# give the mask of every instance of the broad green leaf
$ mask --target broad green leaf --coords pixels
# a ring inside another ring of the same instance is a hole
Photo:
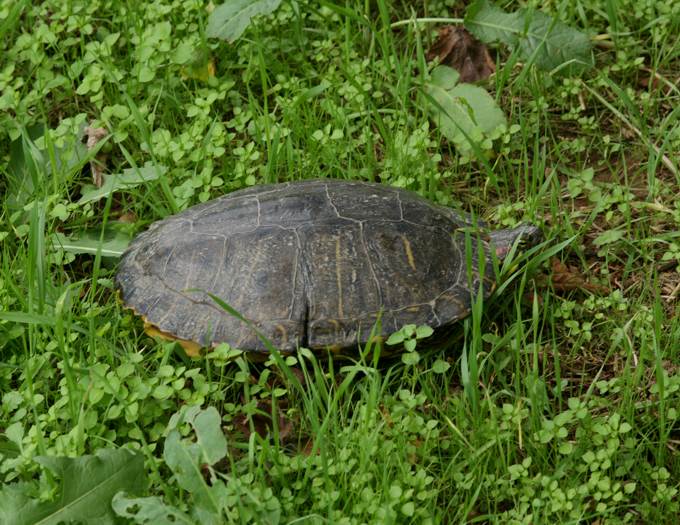
[[[163,455],[167,464],[176,476],[180,486],[186,490],[194,494],[205,489],[206,487],[198,465],[200,457],[198,447],[190,443],[185,443],[181,440],[181,436],[178,431],[174,430],[168,434],[165,442]]]
[[[594,239],[593,244],[598,247],[608,244],[614,243],[619,240],[625,235],[625,231],[621,230],[607,230]]]
[[[96,230],[84,231],[79,237],[67,237],[66,235],[56,232],[51,237],[52,249],[60,249],[66,252],[78,254],[88,254],[95,255],[99,252],[102,257],[120,257],[127,247],[130,242],[130,237],[122,232],[116,231],[107,231],[100,243],[100,232]]]
[[[182,440],[178,431],[173,430],[168,435],[165,441],[163,456],[167,465],[175,475],[178,485],[192,494],[197,505],[212,513],[219,513],[219,507],[209,486],[203,477],[200,466],[202,462],[201,450],[198,444]]]
[[[416,333],[416,325],[414,324],[406,324],[401,328],[401,332],[403,333],[406,338],[410,338],[414,336]]]
[[[195,55],[196,51],[194,47],[191,42],[187,41],[182,41],[175,49],[171,56],[171,59],[173,63],[181,65],[186,64],[194,60]]]
[[[119,492],[114,497],[112,503],[113,509],[118,516],[131,519],[136,523],[141,524],[168,525],[184,524],[193,525],[195,522],[192,518],[174,507],[166,505],[159,497],[129,498],[125,492]]]
[[[561,444],[558,449],[558,452],[563,455],[567,455],[571,454],[574,450],[574,446],[571,442],[567,442]]]
[[[416,332],[415,334],[417,339],[421,339],[429,337],[434,333],[434,331],[430,326],[426,325],[422,325],[417,327]]]
[[[9,145],[9,161],[7,165],[7,188],[6,201],[10,210],[18,210],[26,204],[33,195],[36,187],[43,178],[46,164],[44,152],[35,145],[34,141],[43,135],[45,127],[41,125],[36,125],[28,129],[24,129],[22,135]]]
[[[36,489],[31,483],[20,482],[4,486],[0,491],[0,522],[4,525],[26,525],[38,523],[44,517],[49,515],[51,509],[44,506],[49,504],[42,504],[31,498],[29,494]]]
[[[387,345],[394,345],[402,343],[404,340],[404,334],[400,331],[391,334],[388,338],[386,342]]]
[[[107,197],[114,192],[135,187],[157,179],[165,173],[166,169],[164,166],[157,165],[147,162],[143,167],[124,169],[122,174],[104,175],[104,182],[102,186],[97,188],[91,186],[84,190],[77,204],[83,204],[96,201]]]
[[[453,69],[446,66],[438,66],[432,73],[431,81],[426,87],[430,114],[441,130],[442,134],[463,150],[469,150],[472,146],[472,142],[480,144],[486,139],[495,139],[506,124],[505,115],[492,98],[483,88],[469,84],[457,84],[458,75]]]
[[[434,372],[439,374],[444,373],[448,371],[450,367],[450,365],[448,362],[441,359],[437,359],[433,364],[432,369]]]
[[[112,498],[118,491],[125,490],[132,493],[139,493],[146,489],[146,480],[143,455],[126,449],[100,449],[97,454],[72,458],[64,457],[37,457],[36,461],[51,471],[59,479],[56,497],[51,501],[40,501],[29,496],[30,484],[14,484],[6,486],[0,491],[0,522],[4,525],[52,525],[74,522],[90,525],[105,525],[115,523],[115,517],[111,507]]]
[[[192,423],[196,433],[198,443],[201,447],[204,459],[208,464],[212,465],[224,458],[227,453],[227,442],[221,427],[221,418],[217,410],[213,407],[208,407],[197,414]]]
[[[155,387],[155,388],[152,394],[154,398],[161,400],[167,399],[172,396],[174,392],[173,388],[167,385],[159,385]]]
[[[279,7],[281,0],[229,0],[215,9],[210,15],[206,32],[207,36],[213,38],[218,38],[229,41],[231,43],[238,39],[243,33],[251,22],[252,17],[271,13]]]
[[[13,449],[19,452],[21,451],[24,434],[24,429],[21,422],[16,422],[9,425],[4,431],[5,436],[8,441],[6,447],[2,447],[3,450],[12,451]],[[4,442],[4,438],[0,438],[3,439],[0,443]],[[5,403],[4,399],[3,395],[3,403]]]
[[[195,417],[201,410],[200,405],[183,405],[180,409],[171,416],[166,429],[166,434],[173,430],[177,430],[182,425],[191,423]]]
[[[17,457],[20,453],[19,446],[10,440],[4,437],[0,436],[0,454],[5,458],[12,458]]]
[[[479,0],[469,5],[466,11],[464,22],[465,27],[481,40],[486,43],[497,42],[501,42],[509,46],[516,46],[519,36],[524,30],[524,19],[519,11],[508,13],[492,4],[487,0]]]
[[[534,63],[540,68],[546,70],[563,69],[567,74],[592,67],[593,63],[590,40],[586,34],[572,28],[540,11],[528,8],[508,13],[490,3],[488,0],[478,0],[466,10],[465,27],[485,43],[501,42],[513,48],[517,48],[522,59]]]
[[[190,516],[154,497],[140,498],[131,498],[121,492],[114,497],[113,508],[119,516],[133,519],[136,523],[198,523],[209,525],[222,523],[221,514],[221,507],[228,496],[223,481],[213,478],[211,486],[205,481],[203,469],[205,465],[212,465],[227,455],[227,444],[221,426],[221,418],[218,411],[212,406],[204,410],[197,405],[185,406],[172,416],[168,425],[168,435],[165,441],[163,456],[167,465],[174,474],[177,484],[191,495],[192,501]],[[182,438],[178,428],[189,423],[194,429],[196,440]]]
[[[620,432],[618,433],[626,433],[632,430],[632,426],[629,423],[625,422],[621,424],[618,431]]]
[[[47,180],[54,184],[55,180],[61,182],[68,173],[75,172],[86,163],[89,157],[86,147],[82,142],[84,124],[78,135],[71,137],[61,148],[52,144],[52,154],[45,145],[44,139],[47,129],[42,123],[27,128],[22,128],[21,135],[9,145],[9,158],[6,168],[6,176],[7,184],[6,201],[10,210],[15,211],[19,210],[32,199],[38,188]]]
[[[186,484],[186,489],[192,491],[203,488],[203,478],[201,474],[199,479],[193,479],[193,470],[188,468],[189,463],[188,458],[194,458],[194,463],[200,462],[212,465],[224,458],[227,453],[227,443],[221,425],[221,418],[218,411],[213,407],[202,409],[198,406],[188,406],[172,417],[168,427],[172,429],[166,442],[164,455],[167,463],[175,473],[179,476],[173,465],[178,466],[184,470],[183,475],[187,478],[179,481]],[[196,443],[176,440],[179,435],[175,429],[182,423],[189,423],[194,429],[196,436]]]
[[[420,359],[420,355],[416,352],[412,351],[410,351],[403,354],[402,355],[402,361],[405,365],[409,366],[413,366],[417,364],[418,363]]]
[[[147,83],[154,79],[155,75],[155,70],[151,68],[144,64],[142,64],[139,70],[138,76],[138,80],[142,83]]]
[[[412,517],[414,515],[415,511],[415,504],[411,501],[408,502],[402,505],[401,510],[401,511],[404,515],[408,517]]]

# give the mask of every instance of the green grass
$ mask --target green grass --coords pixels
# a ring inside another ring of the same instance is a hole
[[[420,94],[428,75],[424,55],[433,38],[433,26],[389,25],[412,17],[463,16],[457,2],[333,2],[285,3],[271,16],[255,21],[234,45],[205,38],[208,13],[200,1],[22,1],[0,2],[0,348],[0,475],[4,483],[28,482],[26,493],[44,499],[55,492],[55,476],[35,462],[35,456],[78,456],[117,446],[141,451],[150,482],[147,493],[182,511],[202,506],[199,494],[177,481],[163,452],[171,416],[187,405],[214,406],[221,416],[229,453],[213,465],[216,477],[225,481],[219,504],[224,522],[299,523],[675,523],[680,512],[680,370],[680,4],[671,0],[589,0],[530,3],[595,37],[596,68],[574,78],[555,77],[523,64],[506,48],[498,47],[498,70],[487,85],[511,124],[484,159],[463,159],[429,119]],[[173,345],[148,338],[139,322],[119,305],[112,285],[116,258],[66,252],[53,245],[54,234],[131,237],[156,219],[247,185],[313,177],[371,180],[410,188],[437,202],[474,212],[500,227],[530,221],[541,225],[549,240],[542,254],[521,262],[518,273],[486,304],[478,303],[449,348],[434,350],[420,345],[410,357],[375,360],[368,354],[343,363],[301,356],[255,363],[218,354],[189,360]],[[99,162],[107,175],[146,164],[167,169],[158,178],[89,203],[77,203],[91,181],[90,161]],[[548,250],[563,245],[554,255],[599,291],[562,290]],[[83,126],[105,127],[111,133],[99,149],[88,153],[81,141]],[[199,79],[209,60],[216,75]],[[182,436],[193,436],[190,426],[180,425]]]

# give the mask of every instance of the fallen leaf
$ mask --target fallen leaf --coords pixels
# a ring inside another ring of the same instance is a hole
[[[102,139],[108,135],[108,131],[104,128],[99,128],[88,126],[84,129],[85,135],[87,138],[86,145],[88,150],[93,149]]]
[[[135,213],[131,211],[129,211],[120,215],[117,220],[121,223],[130,224],[136,223],[138,219]]]
[[[103,175],[106,158],[106,154],[99,154],[90,161],[90,167],[95,187],[100,188],[103,183]],[[86,146],[88,151],[92,150],[104,138],[108,135],[107,129],[88,126],[84,129],[85,136],[87,137]]]
[[[306,377],[300,368],[296,367],[289,367],[290,371],[295,375],[300,384],[304,387],[308,386],[307,385],[307,381]]]
[[[310,437],[300,451],[300,454],[307,456],[311,456],[313,451],[314,451],[314,441]],[[318,448],[316,451],[316,455],[320,455],[320,451]]]
[[[536,301],[538,305],[543,305],[544,300],[540,295],[532,291],[533,292],[527,292],[523,295],[522,300],[525,305],[530,306]]]
[[[382,415],[386,425],[390,428],[393,427],[394,423],[390,413],[384,405],[380,406],[380,411]]]
[[[181,69],[181,74],[184,79],[192,79],[204,82],[208,82],[210,78],[215,77],[216,71],[214,60],[210,59],[206,62],[201,64],[195,64]]]
[[[440,28],[438,37],[427,53],[427,59],[431,61],[438,57],[441,64],[451,66],[460,73],[460,82],[474,82],[486,79],[495,71],[495,64],[488,51],[487,47],[464,28],[448,25]]]
[[[413,452],[409,453],[408,459],[409,463],[413,465],[418,462],[418,455],[416,451],[421,448],[423,443],[420,438],[416,438],[410,442],[410,443],[413,448]]]
[[[588,282],[584,276],[575,269],[569,267],[558,259],[553,257],[552,262],[552,270],[550,280],[552,286],[555,291],[570,291],[578,289],[584,289],[593,293],[598,293],[605,294],[609,292],[608,288],[604,286]]]
[[[665,299],[668,302],[676,302],[680,297],[680,273],[673,268],[677,265],[677,261],[667,261],[672,264],[665,270],[658,270],[659,288],[661,291],[661,297]]]
[[[656,90],[660,90],[665,97],[670,97],[673,91],[678,89],[676,88],[677,81],[674,83],[666,79],[656,71],[646,67],[641,69],[650,75],[647,77],[642,77],[639,82],[640,86],[646,89]]]
[[[252,422],[252,428],[260,437],[264,438],[273,431],[273,409],[271,400],[267,399],[257,401],[256,411],[251,415],[243,414],[233,419],[234,427],[247,439],[251,436],[251,428],[249,418]],[[277,410],[278,435],[281,442],[285,442],[292,434],[295,427],[294,422],[286,417],[285,412],[288,404],[283,400],[279,400]]]

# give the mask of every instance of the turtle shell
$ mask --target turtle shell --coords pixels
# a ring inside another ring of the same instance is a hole
[[[427,324],[440,332],[468,314],[472,299],[480,289],[488,296],[494,284],[488,277],[480,288],[479,254],[488,252],[488,242],[460,231],[471,224],[468,217],[432,203],[410,191],[379,184],[333,180],[310,180],[299,182],[251,187],[191,208],[155,223],[131,243],[122,258],[116,280],[123,301],[158,331],[175,338],[208,347],[224,342],[242,350],[265,351],[262,335],[284,353],[302,346],[312,349],[343,349],[366,343],[376,322],[380,319],[383,334],[389,334],[408,324]],[[249,322],[222,308],[209,294],[219,297]],[[489,263],[485,273],[494,274]]]

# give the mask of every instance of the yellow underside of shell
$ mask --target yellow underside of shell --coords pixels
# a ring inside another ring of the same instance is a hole
[[[144,330],[146,334],[152,337],[158,337],[165,340],[178,342],[183,348],[188,356],[193,357],[199,357],[202,346],[193,341],[182,339],[160,329],[151,323],[143,316],[142,317],[144,324]]]

